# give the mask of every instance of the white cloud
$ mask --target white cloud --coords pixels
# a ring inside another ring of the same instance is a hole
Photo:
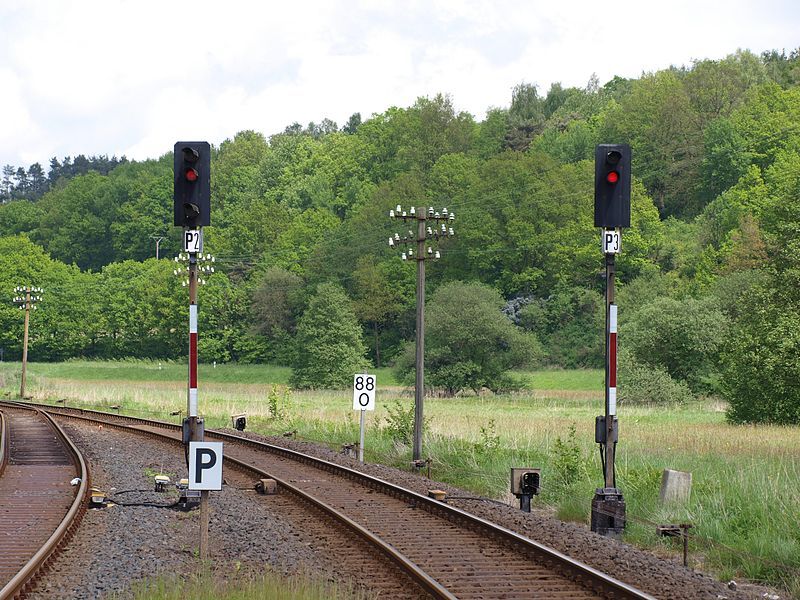
[[[800,9],[790,0],[673,1],[669,3],[627,0],[606,4],[575,0],[554,2],[502,0],[408,0],[402,3],[386,0],[302,0],[289,3],[204,0],[188,4],[139,0],[83,0],[79,2],[4,0],[0,7],[3,34],[0,45],[0,164],[27,165],[35,161],[46,163],[52,155],[125,154],[134,158],[156,157],[170,150],[175,140],[189,137],[218,143],[246,127],[271,135],[295,121],[303,123],[328,117],[343,123],[354,111],[365,117],[394,105],[407,106],[422,94],[451,93],[456,107],[482,117],[488,107],[508,104],[512,87],[522,81],[538,84],[544,93],[552,82],[583,86],[594,72],[603,83],[614,75],[631,76],[700,58],[720,58],[740,47],[755,50],[796,47]]]

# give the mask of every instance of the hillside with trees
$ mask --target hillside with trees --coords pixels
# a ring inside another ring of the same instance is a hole
[[[598,233],[593,226],[593,154],[597,143],[630,143],[633,154],[632,219],[618,260],[622,402],[670,401],[704,393],[725,397],[732,420],[800,423],[800,51],[756,54],[741,50],[727,57],[601,83],[593,77],[583,89],[553,84],[546,94],[528,82],[515,86],[508,107],[491,107],[482,121],[456,108],[458,98],[436,95],[365,118],[355,113],[342,128],[326,119],[269,136],[244,130],[212,150],[212,226],[206,229],[206,248],[221,266],[200,291],[201,361],[275,362],[297,367],[296,384],[314,387],[340,382],[341,373],[326,382],[322,357],[305,351],[320,335],[351,364],[394,364],[407,371],[406,344],[414,338],[414,266],[386,244],[399,227],[387,215],[396,205],[446,207],[456,215],[455,236],[439,242],[442,259],[428,263],[427,290],[432,315],[430,382],[449,391],[506,387],[505,369],[518,366],[601,367],[604,283]],[[177,359],[185,355],[186,290],[172,273],[181,235],[172,225],[172,155],[140,162],[104,157],[52,159],[47,175],[41,165],[3,167],[0,185],[0,344],[9,360],[21,356],[22,320],[11,302],[15,285],[37,285],[47,291],[32,321],[30,359],[49,362],[74,357]],[[465,347],[471,340],[491,340],[492,357]],[[338,330],[326,331],[326,314],[339,315]],[[472,319],[457,319],[453,312],[476,311]],[[349,351],[335,341],[347,338]],[[475,305],[462,305],[468,293]]]

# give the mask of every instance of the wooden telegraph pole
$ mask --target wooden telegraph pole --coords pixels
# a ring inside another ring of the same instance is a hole
[[[453,213],[448,213],[448,208],[443,208],[441,213],[435,211],[433,207],[429,207],[426,212],[425,207],[411,207],[408,212],[402,210],[401,204],[394,210],[390,210],[389,218],[417,222],[416,236],[411,229],[403,238],[397,233],[389,239],[390,248],[403,244],[410,247],[400,255],[404,261],[416,258],[417,264],[416,295],[416,337],[415,360],[415,400],[413,446],[412,456],[414,466],[419,467],[423,466],[422,453],[424,386],[424,344],[425,292],[425,260],[440,258],[440,252],[427,245],[428,240],[455,235],[452,226],[455,218]],[[416,256],[414,256],[414,245],[416,245]]]
[[[26,378],[29,336],[29,328],[30,314],[31,310],[36,310],[36,302],[41,301],[42,288],[27,286],[19,286],[14,289],[15,293],[24,295],[16,296],[13,300],[20,308],[25,311],[24,322],[21,382],[19,397],[24,399],[26,391]]]

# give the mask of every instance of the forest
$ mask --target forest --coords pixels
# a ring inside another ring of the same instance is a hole
[[[629,143],[633,154],[632,218],[617,263],[620,334],[620,402],[677,403],[700,395],[717,395],[728,402],[728,418],[734,422],[800,423],[800,49],[756,54],[740,50],[727,57],[601,83],[593,76],[582,89],[553,84],[546,94],[526,81],[514,86],[508,107],[490,107],[482,121],[456,108],[459,99],[440,94],[363,118],[356,112],[342,127],[328,119],[305,126],[295,123],[275,135],[243,130],[212,149],[212,223],[205,231],[205,251],[215,256],[215,270],[200,291],[200,361],[280,364],[294,366],[293,385],[304,388],[343,385],[357,367],[393,365],[412,380],[416,265],[387,244],[390,236],[407,234],[408,225],[388,217],[396,206],[452,211],[454,235],[430,240],[441,259],[427,261],[427,384],[447,393],[514,388],[507,371],[518,367],[597,368],[603,365],[604,283],[599,231],[593,227],[594,148],[597,143]],[[172,152],[143,162],[105,156],[52,158],[47,175],[41,165],[3,167],[0,188],[0,347],[5,360],[20,360],[23,316],[12,301],[16,285],[38,286],[46,290],[31,317],[30,360],[61,361],[76,357],[178,360],[187,355],[188,294],[175,270],[181,232],[172,225]]]

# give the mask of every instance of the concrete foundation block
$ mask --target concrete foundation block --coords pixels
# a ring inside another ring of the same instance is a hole
[[[273,495],[278,493],[277,483],[275,480],[270,478],[271,479],[261,479],[256,486],[258,492],[264,495]]]
[[[668,469],[663,471],[660,493],[660,501],[663,503],[687,503],[691,495],[692,473]]]

